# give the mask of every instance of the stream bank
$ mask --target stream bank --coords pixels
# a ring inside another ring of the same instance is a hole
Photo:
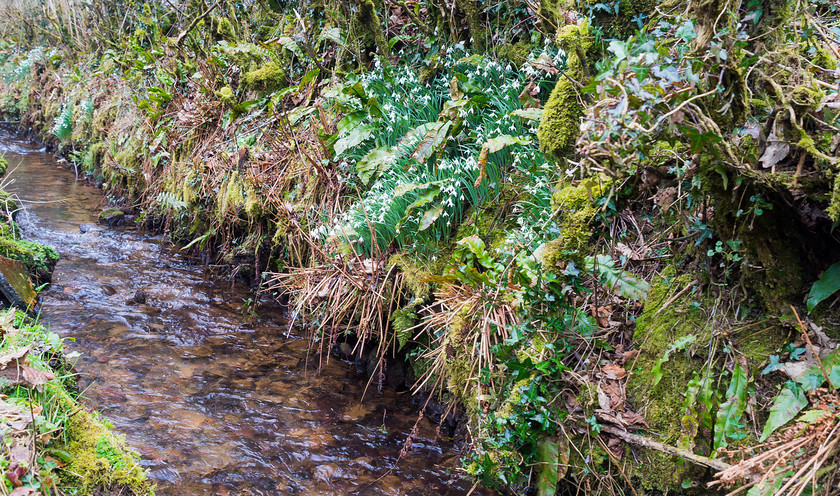
[[[309,351],[309,341],[289,327],[283,310],[273,305],[254,306],[246,286],[217,281],[162,237],[149,235],[130,225],[113,228],[89,226],[106,204],[101,192],[85,181],[76,181],[72,167],[57,164],[52,155],[9,135],[2,136],[5,154],[11,165],[9,190],[30,202],[18,218],[24,235],[36,241],[49,241],[62,256],[54,271],[52,285],[42,293],[42,320],[52,331],[73,342],[67,347],[82,354],[76,366],[86,403],[100,411],[142,456],[140,463],[158,487],[157,494],[400,494],[422,489],[445,495],[465,495],[472,486],[454,471],[457,458],[448,442],[438,439],[434,425],[418,418],[408,396],[372,388],[363,396],[367,380],[353,365],[334,358],[320,368]],[[410,452],[396,464],[409,433],[415,431]],[[146,295],[138,302],[138,290]]]

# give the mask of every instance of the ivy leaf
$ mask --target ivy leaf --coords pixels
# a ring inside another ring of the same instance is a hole
[[[828,268],[822,275],[813,285],[808,295],[807,304],[808,312],[810,312],[820,303],[835,293],[840,289],[840,262],[837,262]]]
[[[758,442],[764,442],[771,434],[794,418],[808,403],[803,389],[793,381],[788,381],[782,391],[776,398],[771,408],[769,417],[761,436]]]
[[[728,389],[726,395],[728,399],[719,407],[714,428],[714,449],[728,446],[726,440],[727,436],[731,437],[736,431],[739,426],[740,420],[746,408],[747,402],[747,387],[749,380],[747,371],[739,365],[736,365],[733,371],[733,375]]]

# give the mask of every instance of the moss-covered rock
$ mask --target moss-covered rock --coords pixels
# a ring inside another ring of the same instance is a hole
[[[705,440],[695,441],[696,432],[683,432],[683,420],[686,416],[686,393],[692,380],[703,373],[706,356],[695,358],[692,346],[705,347],[709,343],[713,324],[704,311],[707,302],[696,296],[692,290],[693,280],[690,273],[675,277],[673,269],[668,269],[658,281],[652,286],[642,314],[637,320],[634,338],[640,352],[627,381],[628,399],[642,412],[657,440],[666,444],[675,445],[686,442],[708,447],[708,432]],[[647,451],[642,454],[642,463],[632,465],[629,475],[646,489],[662,491],[679,490],[684,480],[693,481],[699,475],[697,467],[686,463],[678,458],[658,452]],[[661,371],[661,377],[656,374],[657,366]],[[694,401],[689,407],[695,408]]]
[[[37,284],[42,284],[50,281],[55,265],[59,259],[58,253],[51,247],[13,237],[14,232],[9,232],[7,236],[0,236],[0,255],[22,262],[27,268]]]
[[[579,25],[568,25],[558,30],[557,43],[567,53],[567,72],[560,76],[545,106],[541,122],[537,134],[541,150],[557,159],[561,159],[572,150],[580,132],[581,119],[584,113],[584,107],[580,100],[578,86],[585,83],[588,74],[587,65],[587,54],[593,45],[594,39],[590,33],[588,21],[584,21]]]
[[[596,206],[598,201],[609,190],[610,184],[594,179],[587,179],[574,186],[570,185],[559,187],[552,197],[552,210],[559,210],[560,224],[560,236],[540,247],[535,254],[537,260],[545,267],[557,269],[564,267],[567,262],[572,261],[579,267],[583,267],[584,257],[589,254],[586,249],[592,234],[590,225],[597,212]]]
[[[274,90],[282,87],[285,79],[285,74],[275,61],[269,61],[258,69],[245,73],[245,83],[250,87],[254,89],[267,90]]]
[[[147,478],[145,472],[139,464],[139,456],[127,447],[124,438],[111,432],[102,419],[83,408],[79,408],[75,401],[63,390],[55,390],[54,394],[63,410],[73,413],[69,417],[65,427],[66,451],[69,455],[69,462],[62,470],[63,478],[82,495],[102,494],[102,490],[109,494],[127,494],[137,496],[154,496],[154,488]]]

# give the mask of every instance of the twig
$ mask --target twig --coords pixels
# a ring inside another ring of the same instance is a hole
[[[601,425],[601,432],[607,433],[616,436],[624,441],[635,445],[654,450],[678,457],[691,462],[697,465],[704,466],[719,471],[723,471],[733,467],[722,461],[713,459],[655,441],[645,437],[630,433],[618,428],[606,425]]]
[[[193,20],[190,24],[179,36],[176,42],[176,46],[179,47],[181,46],[188,33],[194,29],[196,25],[213,11],[219,4],[219,2],[215,2],[210,8],[201,15]]]

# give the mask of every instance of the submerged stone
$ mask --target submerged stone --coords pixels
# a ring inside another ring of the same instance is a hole
[[[33,287],[29,277],[29,272],[26,266],[22,263],[16,260],[0,256],[0,292],[3,296],[11,305],[23,308],[31,308],[34,304],[37,298],[37,294]]]

